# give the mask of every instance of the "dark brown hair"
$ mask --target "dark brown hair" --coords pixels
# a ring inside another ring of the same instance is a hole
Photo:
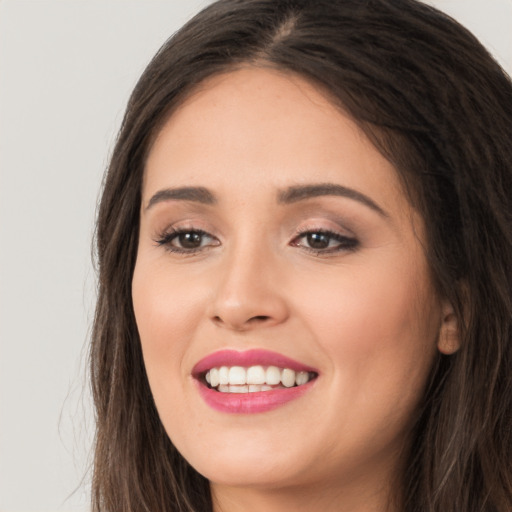
[[[97,429],[93,487],[93,511],[130,512],[211,511],[209,483],[180,456],[162,427],[146,377],[131,298],[131,283],[137,250],[142,180],[145,158],[156,133],[171,111],[205,78],[245,65],[268,66],[297,74],[319,86],[362,127],[378,149],[395,165],[413,204],[424,217],[427,228],[427,257],[439,292],[453,303],[461,331],[461,349],[451,357],[438,354],[415,425],[400,489],[403,512],[511,512],[512,503],[512,86],[509,78],[471,34],[449,17],[415,0],[219,0],[195,17],[163,46],[146,69],[131,96],[105,180],[97,225],[97,258],[99,270],[99,293],[91,347],[91,378],[97,414]]]

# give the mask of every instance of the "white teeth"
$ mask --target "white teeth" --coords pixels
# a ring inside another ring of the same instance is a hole
[[[234,386],[226,385],[218,385],[220,386],[216,389],[220,392],[229,393],[250,393],[255,392],[268,391],[274,389],[270,386],[266,385],[232,385]]]
[[[262,366],[252,366],[247,369],[247,383],[256,385],[259,384],[264,384],[266,381],[266,372]]]
[[[219,370],[216,368],[212,368],[209,373],[210,373],[210,385],[213,387],[217,387],[219,384]]]
[[[281,379],[283,386],[287,387],[291,387],[295,385],[295,371],[290,369],[285,368],[282,372]]]
[[[232,393],[248,393],[249,391],[249,389],[247,385],[236,385],[234,386],[230,385],[229,388],[229,392]]]
[[[219,368],[219,380],[221,385],[228,385],[229,383],[229,369],[227,366],[223,366]]]
[[[266,383],[269,385],[276,385],[280,383],[281,381],[281,370],[277,367],[273,366],[269,366],[267,369],[266,374]]]
[[[287,388],[303,385],[313,378],[313,375],[306,371],[297,371],[287,368],[281,369],[275,366],[270,366],[266,368],[260,365],[256,365],[248,368],[237,366],[230,367],[224,366],[217,368],[213,368],[206,372],[204,378],[209,385],[221,392],[238,393],[258,392],[271,390],[281,386]]]
[[[301,371],[296,373],[295,382],[296,380],[296,385],[299,386],[305,384],[309,381],[309,373],[305,371]]]
[[[244,367],[235,366],[230,368],[229,369],[228,377],[229,381],[229,384],[234,385],[243,385],[247,383],[246,376],[247,373]]]

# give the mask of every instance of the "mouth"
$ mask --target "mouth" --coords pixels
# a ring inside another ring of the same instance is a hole
[[[264,412],[281,406],[300,397],[312,387],[320,374],[315,369],[277,353],[264,350],[251,350],[240,352],[232,350],[224,350],[212,354],[201,360],[194,368],[192,373],[198,385],[200,394],[207,405],[220,412],[237,413],[253,413]]]
[[[250,367],[234,366],[225,366],[215,367],[201,374],[200,378],[203,383],[210,388],[222,393],[243,393],[266,392],[278,389],[284,389],[301,386],[306,384],[318,376],[316,372],[308,371],[304,370],[296,371],[290,368],[282,368],[275,366],[269,366],[255,365]]]

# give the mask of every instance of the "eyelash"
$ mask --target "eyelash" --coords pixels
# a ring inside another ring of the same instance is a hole
[[[172,241],[179,237],[180,235],[191,234],[199,235],[202,237],[209,237],[213,239],[212,235],[203,230],[190,228],[182,229],[174,229],[172,228],[161,235],[155,241],[158,246],[163,246],[170,252],[185,255],[191,255],[205,249],[205,247],[190,248],[188,249],[178,247],[171,245]]]
[[[326,256],[344,251],[349,252],[353,251],[358,248],[359,242],[357,239],[345,236],[330,230],[322,229],[305,229],[299,231],[291,243],[292,246],[299,247],[318,256]],[[198,229],[188,228],[186,229],[172,229],[165,232],[161,235],[155,241],[158,246],[164,246],[166,250],[172,253],[184,255],[192,255],[203,250],[211,248],[212,246],[201,246],[193,248],[182,248],[171,245],[173,241],[182,235],[191,234],[214,239],[214,237],[204,230]],[[311,235],[323,235],[329,237],[329,243],[333,240],[339,243],[336,247],[320,249],[301,245],[297,241]],[[217,242],[214,246],[220,245]]]
[[[357,239],[345,236],[330,230],[321,228],[319,229],[309,229],[299,230],[298,234],[292,242],[292,245],[301,247],[306,250],[318,256],[334,254],[345,251],[348,252],[353,251],[358,247],[359,243]],[[330,241],[334,240],[340,244],[332,248],[318,249],[311,247],[300,246],[296,241],[306,237],[309,235],[323,235],[329,237]]]

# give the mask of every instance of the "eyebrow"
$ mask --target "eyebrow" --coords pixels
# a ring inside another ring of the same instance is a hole
[[[283,204],[289,204],[317,197],[326,196],[340,196],[357,201],[370,208],[385,218],[389,216],[380,206],[367,196],[351,188],[336,184],[326,183],[294,186],[288,187],[278,193],[278,203]],[[179,187],[162,189],[154,194],[149,201],[145,209],[149,209],[158,203],[172,200],[197,202],[202,204],[211,205],[216,204],[217,200],[215,196],[211,191],[204,187]]]
[[[357,201],[370,208],[385,218],[389,216],[380,206],[367,196],[351,188],[331,183],[323,183],[321,184],[315,184],[295,186],[290,187],[279,193],[278,198],[279,203],[288,204],[293,203],[307,199],[324,196],[340,196]]]
[[[209,205],[215,204],[217,201],[214,195],[205,187],[181,187],[177,188],[168,188],[160,190],[153,195],[146,206],[146,211],[156,204],[161,202],[173,200],[191,201]]]

